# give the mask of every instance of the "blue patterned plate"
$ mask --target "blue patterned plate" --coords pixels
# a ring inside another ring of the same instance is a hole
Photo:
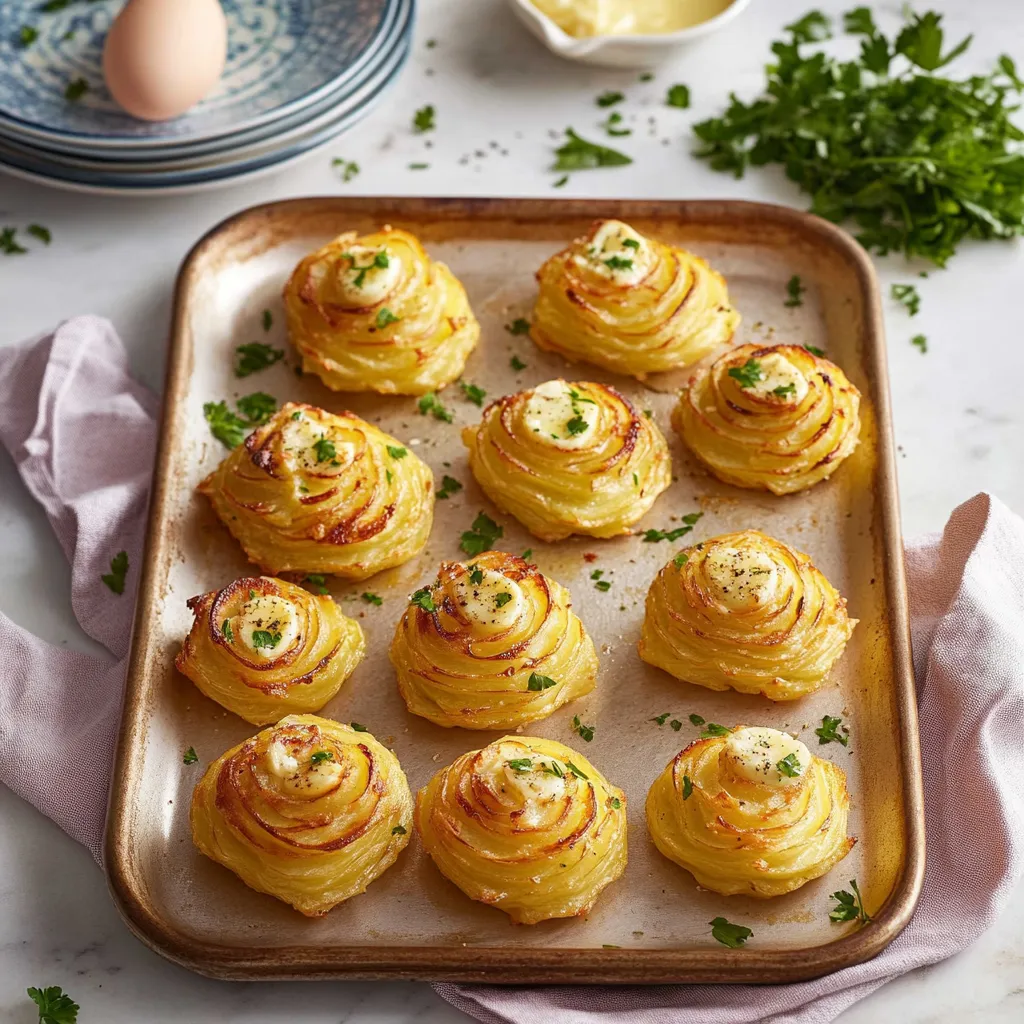
[[[227,68],[215,92],[186,115],[164,123],[141,122],[119,111],[102,82],[101,59],[104,36],[122,4],[116,0],[70,0],[63,9],[45,14],[39,0],[3,0],[0,4],[0,117],[40,141],[68,142],[77,139],[91,149],[129,145],[137,148],[211,139],[258,127],[297,112],[339,87],[344,81],[366,73],[383,38],[391,32],[396,18],[397,0],[222,0],[228,21],[229,49]],[[80,78],[87,82],[90,88],[75,102],[64,97],[68,84]],[[20,41],[24,26],[39,34],[26,46]]]

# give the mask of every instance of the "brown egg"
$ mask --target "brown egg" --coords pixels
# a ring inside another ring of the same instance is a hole
[[[154,121],[167,120],[185,112],[211,91],[223,71],[227,50],[227,27],[225,17],[218,0],[129,0],[112,25],[105,42],[103,62],[105,80],[114,99],[127,112],[141,119]]]

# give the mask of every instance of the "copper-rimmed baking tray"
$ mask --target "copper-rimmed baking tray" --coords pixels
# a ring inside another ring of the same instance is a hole
[[[787,208],[739,202],[591,201],[316,198],[259,206],[225,221],[197,243],[179,273],[150,520],[106,836],[106,867],[115,900],[131,929],[154,950],[199,972],[229,978],[405,978],[542,983],[775,982],[813,977],[872,957],[898,934],[913,913],[924,871],[924,832],[916,710],[884,342],[876,279],[866,254],[835,226]],[[363,894],[314,921],[255,891],[193,850],[188,831],[188,799],[206,764],[256,729],[210,702],[173,670],[173,657],[190,622],[185,599],[254,570],[193,488],[225,454],[203,423],[202,403],[256,391],[357,412],[407,442],[435,471],[458,478],[465,488],[438,506],[432,538],[421,556],[364,584],[331,583],[332,593],[368,634],[368,656],[323,714],[364,723],[397,753],[414,789],[459,754],[492,741],[499,733],[440,729],[405,712],[385,652],[409,593],[433,577],[438,561],[458,556],[458,538],[481,508],[504,525],[503,547],[517,553],[529,547],[541,569],[571,588],[574,605],[597,644],[602,666],[596,691],[529,729],[580,747],[629,797],[629,864],[625,875],[604,893],[589,918],[515,927],[499,911],[472,902],[441,878],[414,839],[396,865]],[[332,393],[285,362],[239,382],[230,372],[234,346],[257,339],[285,346],[279,291],[299,256],[344,230],[370,231],[387,222],[411,230],[462,279],[483,328],[464,376],[494,397],[558,376],[617,383],[669,436],[676,477],[639,527],[669,528],[688,512],[705,513],[688,541],[754,525],[808,552],[844,594],[860,623],[828,689],[789,705],[681,684],[639,661],[635,650],[647,585],[678,545],[625,538],[542,544],[489,505],[470,477],[458,433],[480,413],[454,386],[443,393],[455,424],[417,415],[415,399]],[[615,217],[702,254],[727,275],[732,300],[745,317],[734,341],[789,341],[820,346],[864,394],[862,444],[831,479],[803,494],[779,498],[720,485],[698,468],[669,429],[673,379],[642,385],[541,352],[504,326],[531,313],[536,267],[599,217]],[[726,724],[763,724],[789,729],[849,772],[856,849],[832,873],[785,897],[766,902],[705,892],[653,848],[642,815],[647,788],[675,753],[697,735],[687,714]],[[874,921],[861,929],[828,921],[829,894],[857,877]],[[719,914],[753,929],[753,939],[736,951],[715,943],[707,923]],[[852,729],[849,747],[818,744],[813,732],[824,714],[841,715]],[[797,273],[807,289],[802,307],[785,307],[786,281]],[[596,729],[590,744],[570,732],[575,713]],[[668,710],[685,724],[678,731],[650,720]],[[610,590],[597,590],[589,575],[603,568]],[[201,762],[184,766],[181,753],[192,745]],[[367,589],[384,599],[378,608],[359,599]],[[262,310],[270,308],[274,325],[264,334]]]

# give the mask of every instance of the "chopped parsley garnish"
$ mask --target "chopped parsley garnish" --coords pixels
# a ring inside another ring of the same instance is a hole
[[[542,765],[542,770],[544,774],[549,774],[558,778],[564,778],[564,772],[560,764],[557,761],[553,760],[547,765]]]
[[[782,776],[794,778],[799,776],[802,772],[802,768],[795,752],[792,752],[776,763],[776,768]]]
[[[853,891],[840,890],[832,894],[830,898],[837,901],[837,905],[831,910],[829,917],[832,922],[836,923],[854,920],[867,925],[872,919],[864,908],[862,897],[856,880],[852,879],[849,883]]]
[[[272,632],[268,630],[254,630],[252,636],[252,641],[254,649],[273,649],[281,642],[282,634],[278,632]]]
[[[764,376],[759,361],[749,357],[742,367],[730,367],[727,372],[728,376],[738,381],[742,388],[750,388],[757,384]]]
[[[385,306],[379,310],[375,319],[375,325],[379,330],[391,324],[399,322],[401,318],[392,313],[392,311]]]
[[[624,120],[622,114],[618,112],[612,112],[605,121],[599,125],[612,137],[622,137],[632,135],[632,130],[621,126]]]
[[[515,371],[521,371],[527,368],[527,364],[521,360],[517,355],[513,355],[510,360],[510,367]]]
[[[622,243],[623,247],[638,250],[640,246],[639,240],[631,238],[625,238]]]
[[[310,760],[313,765],[318,765],[328,760],[334,760],[334,755],[332,751],[320,750],[315,752],[311,755]]]
[[[780,397],[787,397],[796,394],[796,386],[794,382],[791,381],[784,385],[780,385],[774,388],[771,393],[775,396]]]
[[[655,76],[652,72],[644,72],[639,75],[639,82],[648,82],[653,80]]]
[[[669,724],[673,731],[677,732],[681,730],[683,724],[680,720],[676,719],[672,719]]]
[[[663,726],[670,717],[672,713],[671,712],[667,712],[662,714],[651,719],[651,721],[656,722],[659,726]]]
[[[273,315],[269,309],[264,309],[262,316],[262,326],[264,331],[266,332],[270,330],[273,324]]]
[[[528,681],[528,690],[533,691],[541,691],[558,685],[556,680],[544,675],[532,671]]]
[[[752,930],[744,926],[730,923],[723,917],[717,917],[710,922],[712,926],[712,936],[720,943],[730,948],[739,948],[753,935]]]
[[[449,423],[453,422],[453,415],[443,404],[434,392],[429,392],[420,398],[417,404],[418,412],[422,415],[431,415],[436,419]]]
[[[596,101],[597,107],[606,108],[612,106],[624,100],[625,96],[622,92],[608,90],[597,97]]]
[[[364,725],[354,721],[351,721],[349,724],[351,729],[356,732],[368,732],[368,728]]]
[[[410,599],[410,603],[429,613],[433,613],[437,610],[432,597],[432,593],[430,587],[425,587],[414,592]]]
[[[556,188],[560,188],[567,184],[569,180],[569,176],[566,174],[560,177],[554,181],[552,187]]]
[[[698,727],[704,725],[706,721],[703,717],[695,713],[693,713],[688,716],[690,721],[693,726]]]
[[[672,561],[677,568],[682,568],[688,561],[688,554],[683,551],[676,553]]]
[[[586,431],[588,427],[587,421],[578,411],[577,414],[566,423],[566,428],[570,435],[577,435]]]
[[[403,835],[407,834],[407,829],[402,825],[400,824],[395,826],[392,830],[392,835]]]
[[[37,1006],[39,1013],[39,1024],[76,1024],[80,1007],[58,986],[51,986],[41,990],[32,986],[27,989],[28,996]]]
[[[52,235],[49,229],[41,225],[33,223],[28,225],[26,229],[28,234],[42,242],[46,245],[50,244],[52,240]]]
[[[414,116],[413,121],[414,130],[418,133],[424,133],[436,129],[435,113],[434,105],[428,105],[417,110]]]
[[[457,479],[445,474],[442,478],[442,488],[436,492],[437,499],[446,499],[463,489],[463,485]]]
[[[911,284],[893,284],[891,288],[891,297],[895,300],[903,304],[910,316],[914,316],[919,312],[921,299],[915,285]]]
[[[188,765],[196,763],[199,759],[194,747],[190,746],[184,753],[183,758],[183,764]]]
[[[632,158],[613,149],[592,143],[582,138],[573,129],[567,128],[565,134],[569,140],[556,150],[556,161],[552,169],[560,171],[571,171],[603,167],[627,165],[633,163]]]
[[[225,619],[222,624],[221,629],[221,633],[229,643],[233,642],[234,638],[230,619]]]
[[[89,87],[87,81],[83,78],[79,77],[69,82],[66,87],[64,93],[65,99],[71,102],[76,102],[88,91]]]
[[[918,348],[922,353],[926,353],[928,349],[927,346],[927,337],[922,334],[918,334],[911,338],[911,344]]]
[[[506,604],[512,600],[512,595],[508,592],[502,592],[495,596],[494,601],[496,608],[502,608]]]
[[[320,437],[313,446],[318,463],[336,459],[337,454],[336,447],[334,443],[325,437]]]
[[[842,725],[842,718],[825,715],[822,720],[822,725],[814,731],[819,738],[819,746],[835,741],[847,747],[849,740],[849,728]]]
[[[471,383],[460,381],[459,386],[465,396],[470,402],[481,408],[487,391]]]
[[[504,535],[503,528],[483,512],[480,512],[472,523],[471,529],[462,533],[460,543],[460,549],[470,556],[475,556],[493,548],[495,542]]]
[[[810,345],[803,345],[802,347],[813,355],[819,357],[825,357],[825,351],[818,347]]]
[[[394,446],[388,445],[386,448],[389,454],[392,459],[399,460],[403,458],[408,454],[408,450],[404,447],[400,446]]]
[[[533,764],[531,758],[521,758],[519,759],[513,759],[506,762],[509,767],[516,771],[527,771],[532,770]]]
[[[622,805],[621,800],[617,797],[612,797],[610,803],[612,808],[616,810],[621,809]]]
[[[707,723],[705,728],[701,734],[701,738],[720,737],[729,735],[732,730],[726,727],[716,723]]]
[[[532,553],[532,548],[526,548],[522,553],[520,557],[524,560],[528,560],[532,557],[533,551]]]
[[[102,582],[114,593],[120,595],[124,593],[126,577],[129,566],[129,560],[126,551],[119,551],[112,559],[110,565],[111,573],[101,575]]]
[[[799,275],[793,275],[788,281],[786,286],[787,294],[787,298],[783,304],[787,307],[799,307],[803,305],[802,293],[806,290],[802,284],[801,279]]]
[[[573,775],[584,781],[589,781],[588,776],[571,761],[567,761],[566,766]]]
[[[1010,56],[1000,55],[995,71],[954,80],[941,71],[969,47],[971,36],[945,49],[941,14],[908,12],[899,33],[890,39],[878,29],[868,7],[858,7],[844,16],[844,31],[861,38],[859,54],[849,62],[803,47],[829,35],[830,21],[818,11],[788,27],[789,38],[775,42],[764,93],[749,103],[732,96],[723,115],[693,127],[703,146],[698,152],[714,169],[742,176],[748,167],[776,164],[812,198],[811,211],[837,223],[849,221],[856,225],[858,242],[877,253],[899,252],[945,265],[964,238],[1006,238],[1024,233],[1024,167],[1019,157],[1020,129],[1012,122],[1016,98],[1024,85]]]
[[[529,333],[530,329],[530,322],[524,318],[517,318],[505,325],[505,329],[510,333],[514,335],[524,335]],[[521,369],[525,367],[518,367]]]
[[[683,109],[689,108],[691,99],[689,87],[683,84],[674,84],[668,88],[665,102],[667,106]]]
[[[383,599],[377,594],[370,592],[363,592],[361,597],[364,602],[380,607],[383,603]]]
[[[420,162],[408,163],[408,170],[422,170],[429,169],[430,166],[429,163]]]
[[[596,569],[591,572],[590,579],[593,580],[599,580],[604,575],[604,571],[600,569]]]
[[[276,399],[271,395],[261,392],[256,392],[239,398],[236,403],[238,409],[248,420],[251,425],[260,425],[268,421],[277,409]]]
[[[604,265],[613,271],[620,270],[627,270],[632,268],[634,261],[630,258],[624,258],[613,255],[608,259],[603,261]]]
[[[305,577],[303,582],[308,584],[316,592],[322,595],[327,595],[329,591],[326,585],[326,577],[322,574],[310,574]]]
[[[688,775],[684,775],[683,780],[682,798],[685,800],[691,796],[693,791],[693,785],[691,780]]]
[[[604,580],[600,580],[595,583],[595,588],[602,592],[606,592],[610,590],[612,585],[611,581]]]
[[[332,167],[337,168],[341,177],[342,182],[347,183],[360,173],[360,168],[358,164],[351,161],[347,161],[342,158],[334,158],[332,161]]]
[[[17,255],[24,254],[29,251],[16,240],[17,230],[12,227],[5,227],[0,232],[0,251],[5,255]]]
[[[572,728],[585,742],[591,742],[594,737],[594,726],[588,726],[582,723],[578,715],[575,715],[572,721]]]
[[[650,543],[659,542],[663,540],[674,541],[691,532],[694,526],[702,517],[703,513],[692,513],[681,517],[684,525],[670,530],[647,529],[644,533],[644,541]]]
[[[22,48],[28,47],[38,39],[38,30],[32,26],[24,25],[19,29],[18,36],[19,43]]]
[[[470,582],[474,585],[480,585],[483,580],[483,570],[477,567],[470,572]]]

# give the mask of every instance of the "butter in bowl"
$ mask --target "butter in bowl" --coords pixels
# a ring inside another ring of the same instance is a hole
[[[682,46],[715,30],[738,16],[751,0],[510,0],[513,9],[525,26],[553,52],[567,59],[604,67],[643,68],[673,56]]]

